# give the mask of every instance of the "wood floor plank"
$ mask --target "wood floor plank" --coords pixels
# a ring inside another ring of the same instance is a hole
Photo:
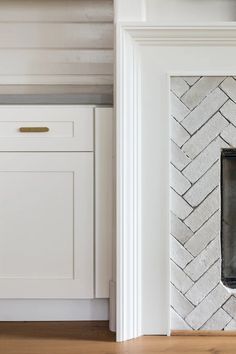
[[[107,322],[23,322],[14,323],[0,322],[0,354],[155,354],[220,354],[236,354],[236,336],[225,337],[221,336],[174,336],[170,337],[160,336],[147,336],[121,343],[115,343],[115,335],[109,331]]]
[[[232,336],[236,337],[236,331],[231,330],[233,331],[227,330],[228,331],[216,330],[196,330],[192,331],[186,330],[177,330],[171,332],[171,336]]]

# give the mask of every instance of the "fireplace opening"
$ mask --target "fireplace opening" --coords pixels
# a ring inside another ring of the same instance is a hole
[[[222,282],[229,288],[236,288],[236,149],[223,149],[221,152],[221,254],[222,258],[221,275]]]

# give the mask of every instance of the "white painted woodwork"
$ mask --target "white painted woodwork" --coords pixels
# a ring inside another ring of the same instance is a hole
[[[106,85],[112,85],[113,79],[111,75],[14,75],[16,76],[8,75],[4,76],[0,76],[0,85],[16,85],[16,83],[19,85],[44,85],[46,90],[48,85],[61,85],[59,86],[66,85],[101,85],[99,86]],[[68,91],[64,93],[69,93],[72,91],[68,90]]]
[[[89,49],[110,49],[113,45],[113,32],[112,34],[113,25],[109,23],[16,23],[14,24],[6,22],[7,23],[0,22],[0,48],[30,48],[34,49],[41,48],[45,48],[58,49],[63,48],[74,49],[78,48]]]
[[[0,105],[0,193],[1,197],[0,212],[2,219],[0,226],[0,312],[0,321],[39,320],[108,320],[108,301],[104,299],[109,297],[109,284],[113,274],[112,256],[114,218],[114,190],[113,109],[108,107],[68,105]],[[19,126],[48,126],[50,129],[45,138],[43,133],[19,133]],[[112,329],[116,318],[113,312]],[[114,313],[114,289],[113,291],[113,311]]]
[[[176,24],[182,25],[187,23],[188,25],[200,23],[212,23],[213,25],[217,22],[235,21],[236,17],[236,6],[235,1],[229,0],[206,0],[202,1],[192,0],[145,0],[146,4],[146,21],[158,25],[167,24],[165,25]]]
[[[54,105],[0,105],[0,151],[93,151],[94,147],[93,136],[93,130],[94,108],[91,106],[65,105],[60,106]],[[39,133],[23,133],[19,131],[20,127],[48,127],[50,131]]]
[[[65,93],[74,93],[74,86],[90,86],[92,90],[96,84],[100,86],[96,90],[103,96],[103,86],[109,86],[109,98],[105,97],[103,103],[110,103],[112,95],[113,71],[113,0],[56,0],[42,1],[16,0],[10,1],[0,0],[0,84],[12,93],[17,93],[16,85],[44,85],[44,94],[51,91],[54,85],[61,86]],[[47,92],[47,85],[51,86]],[[87,95],[91,96],[93,92]]]
[[[0,152],[0,212],[1,216],[0,231],[0,298],[93,298],[94,292],[94,263],[93,236],[94,232],[93,221],[93,153],[81,153],[40,152]]]
[[[120,26],[118,33],[117,103],[118,193],[118,216],[117,239],[118,250],[117,271],[117,337],[118,341],[129,339],[141,334],[170,334],[169,320],[170,300],[169,287],[170,283],[169,224],[169,158],[170,76],[197,76],[201,75],[218,76],[236,76],[236,70],[235,58],[236,52],[236,27],[234,23],[218,25],[190,26],[163,26],[143,25],[132,24]],[[136,205],[141,203],[141,222],[134,231],[134,222],[140,215]],[[138,171],[141,181],[141,196],[137,186],[137,160],[142,168]],[[142,296],[140,306],[135,306],[140,297],[140,288]],[[137,333],[140,325],[139,317],[141,313],[141,332]],[[133,259],[142,261],[140,268],[140,262],[133,262]],[[141,281],[141,286],[136,287]]]
[[[109,299],[0,299],[0,321],[85,321],[108,320],[110,316],[109,313]]]
[[[36,0],[1,0],[0,4],[1,8],[0,17],[0,21],[5,22],[86,22],[113,22],[113,0],[58,0],[50,1],[46,0],[40,1]]]
[[[9,75],[11,76],[18,75],[80,75],[85,76],[86,72],[90,75],[113,75],[113,49],[87,49],[89,50],[81,49],[71,49],[69,54],[68,50],[62,49],[54,50],[50,48],[48,49],[43,49],[33,50],[30,54],[28,49],[0,49],[0,75]]]
[[[112,279],[112,254],[114,223],[113,225],[114,205],[114,187],[113,183],[114,177],[113,132],[113,108],[96,108],[95,111],[95,246],[96,250],[95,269],[96,278],[95,291],[95,298],[104,298],[109,297],[109,283]]]
[[[141,78],[140,80],[139,60],[137,60],[136,48],[133,44],[133,40],[129,33],[126,33],[122,26],[119,26],[117,32],[117,50],[116,97],[116,117],[117,121],[116,126],[117,185],[116,230],[116,241],[117,272],[116,277],[117,321],[116,325],[117,341],[122,341],[137,337],[142,334],[141,321],[142,311],[141,302],[143,289],[141,279],[142,262],[141,225],[141,166],[141,126],[140,87]]]
[[[63,97],[69,100],[72,98],[74,103],[76,102],[76,94],[78,101],[81,96],[85,95],[90,97],[102,95],[109,96],[113,90],[112,85],[45,85],[39,85],[35,84],[25,85],[17,85],[16,83],[11,85],[0,85],[0,99],[4,100],[6,95],[14,97],[15,101],[11,102],[16,105],[17,99],[17,95],[19,96],[18,99],[19,101],[23,95],[27,95],[27,100],[25,103],[30,104],[35,97],[34,95],[43,95],[44,103],[46,103],[52,97],[57,95],[61,95],[61,100],[58,101],[57,104],[61,104],[61,102],[64,102]],[[90,104],[96,104],[92,100]]]
[[[109,327],[110,331],[115,332],[116,332],[116,322],[117,324],[116,317],[116,308],[117,310],[116,303],[116,282],[114,281],[110,281],[109,300]]]
[[[114,0],[115,16],[115,21],[116,23],[135,22],[145,21],[146,17],[146,5],[145,0],[127,0],[129,1],[123,0]]]
[[[19,94],[14,94],[8,93],[0,94],[0,105],[22,105],[27,104],[42,105],[60,105],[58,106],[67,105],[93,105],[112,105],[113,99],[112,95],[106,91],[106,87],[99,92],[99,90],[95,90],[101,88],[101,86],[93,87],[86,86],[90,89],[82,93],[81,87],[77,86],[73,87],[75,93],[66,94],[65,93],[60,93],[61,91],[59,86],[47,86],[47,91],[43,85],[37,85],[31,86],[23,85],[16,87],[14,84],[14,87]],[[58,89],[58,93],[51,93],[54,88]],[[4,90],[3,86],[0,86],[0,93],[2,88]],[[62,91],[64,88],[62,85],[61,87]],[[112,89],[111,86],[108,90]],[[43,92],[46,91],[47,93]]]

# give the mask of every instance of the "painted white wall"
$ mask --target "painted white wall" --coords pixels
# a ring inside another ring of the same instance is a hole
[[[203,22],[236,21],[236,1],[232,0],[146,0],[146,21],[157,24],[181,24],[185,23],[192,24],[198,22]]]

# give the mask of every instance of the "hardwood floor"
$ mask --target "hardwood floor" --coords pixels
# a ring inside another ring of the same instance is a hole
[[[151,354],[155,353],[174,354],[236,354],[236,336],[178,336],[168,337],[148,336],[122,343],[115,343],[115,335],[109,332],[107,322],[46,322],[32,323],[27,322],[23,323],[0,323],[0,354],[132,354]]]

